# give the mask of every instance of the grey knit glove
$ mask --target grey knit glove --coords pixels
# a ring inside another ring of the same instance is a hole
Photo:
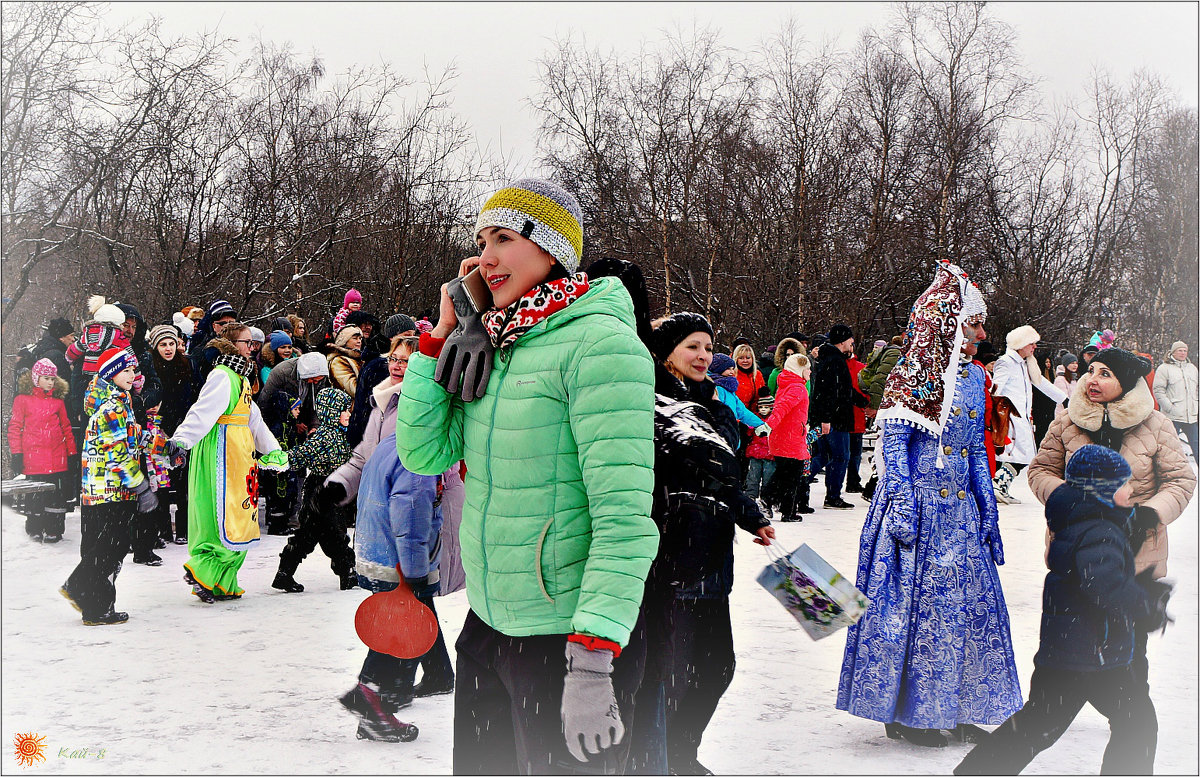
[[[594,755],[619,743],[625,734],[612,684],[613,652],[605,649],[590,650],[578,642],[566,642],[567,673],[565,677],[561,712],[567,748],[573,757],[585,763],[589,753]]]
[[[470,402],[484,394],[492,367],[494,347],[482,321],[482,314],[474,309],[459,277],[449,282],[447,292],[454,305],[457,322],[455,328],[447,338],[437,362],[434,378],[447,392],[460,395],[464,402]]]
[[[142,483],[133,489],[134,492],[137,496],[137,512],[142,513],[150,512],[156,509],[159,504],[159,499],[152,489],[149,479],[144,477]]]

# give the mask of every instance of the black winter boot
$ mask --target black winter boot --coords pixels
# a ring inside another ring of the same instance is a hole
[[[296,593],[304,591],[304,586],[296,581],[291,575],[279,570],[276,575],[271,585],[273,588],[287,592]]]

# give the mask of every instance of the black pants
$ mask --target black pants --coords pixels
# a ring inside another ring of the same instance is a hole
[[[721,697],[731,683],[736,668],[728,597],[710,599],[676,599],[671,610],[674,638],[673,668],[666,681],[667,762],[669,766],[677,765],[682,768],[696,759],[703,734],[715,711]]]
[[[172,470],[170,474],[171,486],[157,491],[161,506],[154,512],[156,535],[169,543],[175,537],[186,539],[188,534],[187,524],[188,518],[188,468],[186,464],[183,468]],[[173,530],[170,507],[173,503],[176,507]]]
[[[621,743],[581,763],[567,751],[561,717],[561,705],[566,667],[566,634],[510,637],[490,627],[470,610],[456,644],[457,657],[454,712],[453,774],[621,774],[629,751],[629,735]],[[633,698],[641,682],[646,654],[645,641],[631,641],[614,662],[613,683],[623,724],[629,729],[633,719]]]
[[[298,484],[296,476],[289,472],[276,472],[260,468],[259,473],[261,491],[265,498],[266,520],[268,534],[282,534],[289,526],[298,495]]]
[[[1182,432],[1186,438],[1194,460],[1200,464],[1200,450],[1198,450],[1198,442],[1200,442],[1198,431],[1198,426],[1200,426],[1197,422],[1185,423],[1177,421],[1172,421],[1178,433]]]
[[[115,581],[130,546],[130,524],[136,512],[136,501],[118,501],[92,505],[81,505],[81,519],[80,562],[66,581],[66,588],[82,609],[84,620],[96,619],[114,608],[116,594]]]
[[[440,624],[434,645],[421,657],[414,659],[403,659],[369,649],[359,675],[360,682],[374,684],[384,693],[399,692],[412,694],[417,666],[422,667],[424,679],[435,685],[453,680],[454,672]],[[389,581],[373,580],[359,574],[359,585],[374,593],[395,590],[396,584]],[[436,583],[423,589],[414,591],[415,597],[436,615],[434,599],[440,587]]]
[[[310,474],[304,482],[304,500],[300,515],[300,527],[291,537],[281,552],[279,571],[293,576],[300,563],[319,545],[326,556],[330,558],[332,571],[341,577],[353,573],[355,558],[343,522],[345,509],[341,507],[323,511],[318,508],[314,499],[316,491],[324,480],[324,476]]]
[[[1103,757],[1101,774],[1152,774],[1158,730],[1155,711],[1145,681],[1133,665],[1104,671],[1084,673],[1036,667],[1031,680],[1029,698],[1024,706],[971,751],[953,772],[957,775],[1018,774],[1039,753],[1053,745],[1067,729],[1085,703],[1090,703],[1110,721],[1110,738]]]
[[[847,488],[853,491],[861,491],[862,485],[860,473],[863,445],[863,433],[857,433],[851,432],[849,439],[849,457],[845,484]]]
[[[31,495],[28,499],[26,510],[26,533],[32,537],[47,536],[61,537],[64,533],[68,499],[68,472],[47,474],[27,475],[27,480],[51,483],[55,485],[54,490]]]
[[[763,499],[771,504],[778,504],[785,518],[796,515],[796,507],[809,507],[809,482],[804,476],[805,460],[775,456],[775,472],[763,492]]]
[[[135,514],[132,520],[130,528],[130,545],[135,560],[144,559],[153,553],[158,535],[158,510],[168,509],[163,502],[161,494],[159,506],[155,511]]]

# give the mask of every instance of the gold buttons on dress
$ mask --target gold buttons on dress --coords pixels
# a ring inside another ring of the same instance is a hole
[[[969,370],[965,368],[964,368],[961,373],[961,377],[965,377],[964,378],[969,376]]]
[[[945,447],[944,445],[943,451],[945,454],[949,454],[953,451],[952,450],[951,446],[946,445]]]
[[[960,500],[965,498],[966,494],[967,493],[963,490],[959,490],[957,494],[957,495]]]
[[[969,413],[969,417],[973,419],[977,417],[978,415],[978,411],[976,410],[971,410]]]
[[[940,490],[940,494],[942,497],[946,497],[950,494],[949,493],[948,489],[944,488]]]
[[[961,455],[964,459],[968,457],[968,449],[964,447],[961,451]]]
[[[961,408],[959,407],[955,407],[952,411],[953,415],[957,416],[961,414]]]

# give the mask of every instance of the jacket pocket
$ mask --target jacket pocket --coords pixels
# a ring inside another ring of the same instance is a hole
[[[545,541],[549,531],[554,522],[553,514],[547,521],[543,527],[539,535],[535,553],[535,561],[534,565],[538,584],[540,591],[547,601],[553,604],[554,600],[548,592],[542,571],[542,560]]]

